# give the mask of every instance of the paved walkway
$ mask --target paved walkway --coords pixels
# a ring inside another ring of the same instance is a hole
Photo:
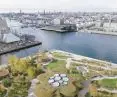
[[[109,93],[117,93],[117,90],[111,90],[104,88],[99,88],[98,91],[105,91]]]
[[[78,97],[85,97],[85,96],[89,91],[89,86],[91,82],[91,80],[87,80],[82,83],[82,84],[84,88],[79,92],[78,93]]]
[[[110,79],[117,79],[117,76],[110,77],[108,76],[105,76],[101,77],[96,77],[91,79],[92,81],[97,80]]]
[[[33,93],[35,92],[33,92],[36,86],[36,84],[40,81],[38,79],[34,79],[31,81],[31,85],[28,91],[28,97],[38,97]]]

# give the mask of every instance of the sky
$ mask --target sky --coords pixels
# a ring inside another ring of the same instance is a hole
[[[45,10],[43,9],[48,10],[63,11],[117,11],[117,0],[0,0],[0,10],[9,10],[20,9],[25,10],[23,9],[27,10],[25,9],[29,10],[27,9]]]

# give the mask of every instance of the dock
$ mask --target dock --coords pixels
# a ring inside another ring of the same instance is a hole
[[[37,46],[42,44],[42,42],[36,41],[18,41],[20,42],[9,43],[11,44],[0,43],[0,55],[6,54],[9,53],[18,51],[24,49],[32,47]]]
[[[95,34],[106,35],[117,36],[117,32],[111,32],[107,31],[109,32],[102,31],[90,30],[79,30],[81,31],[77,31],[83,33],[83,32],[87,33],[86,32],[91,34]]]
[[[57,29],[53,28],[55,29],[49,28],[43,27],[45,28],[41,28],[41,30],[50,31],[61,32],[61,33],[64,32],[68,32],[65,30]]]
[[[41,30],[50,31],[61,32],[62,33],[63,32],[67,32],[67,30],[62,30],[60,26],[49,26],[41,28]]]
[[[43,27],[42,26],[41,30],[52,31],[64,33],[62,32],[76,32],[77,30],[76,25],[71,24],[67,24],[65,25],[55,25]]]

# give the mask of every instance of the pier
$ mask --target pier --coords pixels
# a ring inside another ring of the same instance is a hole
[[[56,25],[48,26],[41,28],[41,30],[52,31],[64,33],[62,32],[76,32],[77,30],[77,29],[76,25],[72,24],[66,24],[62,25]]]
[[[13,52],[17,51],[28,48],[40,45],[42,44],[42,42],[36,41],[18,41],[20,42],[9,43],[11,44],[0,43],[0,55],[1,55]]]

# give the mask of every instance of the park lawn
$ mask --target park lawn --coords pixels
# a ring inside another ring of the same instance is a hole
[[[75,96],[77,92],[77,88],[72,84],[72,81],[69,81],[68,85],[64,86],[56,87],[58,88],[53,87],[50,85],[49,85],[48,81],[49,77],[53,76],[54,74],[54,73],[49,71],[49,72],[39,75],[38,78],[40,82],[40,83],[37,84],[35,90],[34,88],[34,93],[35,93],[37,97],[55,97],[54,95],[55,95],[57,91],[62,94],[65,96],[63,97],[74,97]],[[59,97],[57,95],[56,97]]]
[[[76,66],[80,66],[82,65],[74,62],[72,62],[71,65]]]
[[[53,96],[55,89],[51,87],[47,82],[47,84],[41,83],[42,84],[37,84],[36,88],[35,88],[34,92],[37,97],[53,97]]]
[[[55,60],[53,61],[47,65],[47,69],[48,69],[54,72],[58,72],[59,74],[59,72],[62,73],[66,73],[67,71],[65,64],[66,66],[66,62],[63,60]]]
[[[116,88],[117,90],[117,79],[104,79],[99,81],[98,80],[99,85],[106,88],[111,89],[112,89]]]
[[[48,79],[55,74],[56,73],[54,73],[50,71],[51,72],[48,72],[41,74],[36,78],[39,79],[40,83],[46,83],[44,84],[48,83]]]
[[[73,80],[82,80],[83,82],[84,78],[80,73],[78,74],[68,74],[69,78],[71,78]]]
[[[82,76],[79,74],[67,74],[66,71],[67,71],[65,67],[66,62],[62,60],[57,60],[52,62],[48,65],[47,66],[47,72],[39,75],[37,78],[39,79],[39,82],[36,87],[34,91],[34,93],[35,93],[37,97],[56,97],[53,95],[55,95],[57,91],[66,97],[74,97],[78,91],[78,88],[81,88],[80,81],[81,83]],[[48,79],[56,73],[66,73],[68,76],[70,80],[69,81],[68,85],[64,86],[60,86],[59,88],[55,88],[48,84]],[[73,83],[71,82],[75,81],[77,82],[75,87]],[[80,82],[78,80],[79,78]]]
[[[105,92],[100,92],[98,91],[97,93],[98,97],[117,97],[117,94]],[[91,95],[89,96],[85,96],[88,97],[93,97]]]
[[[60,93],[64,95],[63,97],[75,97],[76,93],[77,93],[77,89],[71,81],[67,84],[69,85],[63,86],[61,86],[60,89]]]
[[[58,52],[53,52],[52,55],[57,58],[64,59],[66,59],[70,57],[65,55],[65,54]]]
[[[49,85],[48,81],[49,77],[53,76],[55,73],[50,71],[47,72],[42,74],[37,77],[38,78],[40,83],[37,84],[35,90],[34,88],[34,93],[35,93],[37,97],[54,97],[54,95],[57,91],[64,95],[66,96],[64,97],[74,97],[75,96],[77,92],[77,88],[73,85],[71,80],[70,79],[68,85],[64,86],[60,86],[59,88],[57,87],[58,88],[53,87],[50,85]]]
[[[53,93],[55,90],[55,89],[51,87],[48,83],[48,79],[55,74],[52,72],[47,72],[45,73],[44,73],[38,76],[37,79],[39,79],[39,83],[37,84],[35,90],[34,88],[34,93],[35,93],[37,97],[52,97]]]

